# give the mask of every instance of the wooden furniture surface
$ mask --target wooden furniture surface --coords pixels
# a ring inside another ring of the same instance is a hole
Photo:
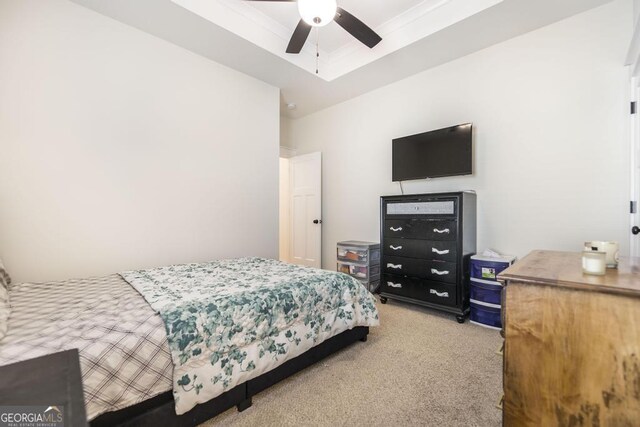
[[[73,349],[11,364],[0,367],[0,407],[15,406],[40,406],[45,410],[49,407],[61,408],[65,426],[87,426],[86,414],[79,361],[79,355],[77,349]]]
[[[505,345],[504,356],[504,400],[503,419],[506,426],[640,426],[640,260],[622,258],[618,270],[608,270],[606,276],[582,275],[580,253],[545,251],[535,251],[498,276],[506,284],[503,302]]]
[[[617,269],[608,269],[605,276],[586,275],[582,273],[581,253],[550,251],[537,250],[532,252],[500,275],[503,280],[515,280],[526,283],[548,284],[553,286],[584,290],[590,290],[598,292],[632,295],[640,295],[640,258],[621,258],[620,263]]]
[[[381,302],[385,303],[389,298],[433,308],[455,314],[458,322],[462,323],[469,310],[469,259],[476,251],[476,194],[469,192],[455,192],[451,193],[440,193],[381,197],[381,263],[382,277],[380,285]]]

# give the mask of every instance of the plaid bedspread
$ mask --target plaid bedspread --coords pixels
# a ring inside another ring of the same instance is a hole
[[[106,277],[34,284],[28,283],[13,285],[10,291],[12,310],[10,318],[8,335],[0,342],[0,365],[7,364],[68,349],[78,348],[88,417],[92,419],[102,413],[130,406],[172,389],[172,377],[173,367],[163,321],[138,292],[118,275],[111,275]]]

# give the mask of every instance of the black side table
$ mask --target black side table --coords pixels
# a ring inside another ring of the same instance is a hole
[[[33,412],[55,418],[61,411],[65,427],[87,426],[86,412],[84,404],[83,391],[78,350],[73,349],[15,363],[10,365],[0,366],[0,414],[11,412],[11,407],[23,407],[20,412]]]

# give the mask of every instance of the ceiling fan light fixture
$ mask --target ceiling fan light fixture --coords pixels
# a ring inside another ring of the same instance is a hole
[[[326,25],[334,19],[337,9],[337,0],[297,0],[299,13],[302,19],[308,24],[315,27],[321,27]]]

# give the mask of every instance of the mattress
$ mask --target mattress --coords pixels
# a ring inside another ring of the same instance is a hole
[[[104,277],[44,283],[26,283],[13,285],[10,290],[11,311],[8,334],[0,343],[0,366],[11,363],[73,348],[79,349],[85,400],[88,418],[92,419],[103,413],[128,407],[157,395],[171,390],[173,367],[163,321],[139,293],[117,274]]]

